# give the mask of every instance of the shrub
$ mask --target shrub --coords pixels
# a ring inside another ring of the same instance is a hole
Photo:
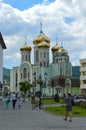
[[[59,95],[57,94],[55,94],[54,100],[57,102],[59,102]]]

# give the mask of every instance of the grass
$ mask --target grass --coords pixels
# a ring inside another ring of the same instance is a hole
[[[80,87],[72,87],[72,94],[78,93],[79,95],[81,92]]]
[[[56,115],[65,115],[65,106],[56,106],[52,107],[45,107],[44,110],[46,110],[46,111]],[[72,111],[73,115],[74,116],[86,116],[86,108],[79,106],[73,106],[73,113]]]
[[[44,99],[42,100],[43,104],[58,104],[52,99]]]
[[[43,104],[59,104],[57,103],[62,104],[64,104],[64,99],[60,99],[60,101],[59,102],[55,102],[54,99],[44,99],[42,100]]]

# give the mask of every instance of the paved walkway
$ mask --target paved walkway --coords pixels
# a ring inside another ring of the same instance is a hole
[[[24,102],[21,110],[19,110],[16,105],[16,109],[14,111],[11,106],[11,104],[9,110],[5,110],[5,103],[2,101],[0,101],[0,130],[86,130],[86,117],[73,117],[73,121],[72,122],[66,121],[63,120],[63,116],[56,116],[43,111],[44,110],[40,110],[37,108],[34,110],[31,109],[31,105],[29,101],[25,101],[27,102],[25,104]]]

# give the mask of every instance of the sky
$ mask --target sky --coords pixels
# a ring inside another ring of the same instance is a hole
[[[7,47],[7,49],[3,50],[3,66],[7,68],[11,69],[14,67],[19,66],[20,62],[21,62],[20,47],[25,44],[25,37],[27,37],[27,44],[32,47],[32,50],[31,55],[32,61],[31,61],[33,64],[33,41],[36,36],[40,33],[40,22],[42,22],[42,29],[45,35],[49,38],[51,42],[50,43],[51,46],[50,51],[50,62],[52,62],[52,53],[51,49],[56,43],[56,38],[57,36],[57,41],[60,46],[63,42],[63,46],[67,51],[70,58],[70,61],[73,66],[76,65],[80,65],[80,59],[86,58],[86,1],[84,0],[34,0],[0,0],[0,31],[2,34],[4,40]]]

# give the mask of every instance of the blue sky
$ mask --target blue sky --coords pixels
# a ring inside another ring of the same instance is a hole
[[[52,53],[51,49],[56,43],[56,38],[57,36],[59,46],[60,46],[62,41],[63,45],[63,46],[67,51],[70,57],[70,62],[74,65],[80,65],[79,60],[82,58],[86,58],[86,9],[85,4],[86,6],[86,1],[78,0],[0,0],[0,31],[2,34],[7,47],[7,48],[8,49],[4,50],[3,59],[3,66],[7,68],[12,68],[19,65],[21,60],[20,49],[21,46],[24,45],[25,41],[25,36],[27,36],[27,44],[32,47],[31,57],[32,61],[31,61],[33,64],[33,40],[40,32],[40,22],[42,22],[43,26],[43,31],[48,38],[49,38],[51,42],[50,45],[51,45],[50,52],[50,62],[52,62]]]
[[[10,4],[11,6],[20,10],[24,10],[29,8],[37,4],[42,4],[44,2],[42,1],[44,0],[5,0],[4,1],[6,4]],[[49,3],[50,2],[53,2],[55,0],[48,0]],[[45,0],[44,1],[47,3],[47,0]]]
[[[35,4],[42,3],[42,0],[5,0],[3,1],[7,4],[10,4],[11,6],[20,10],[24,10],[29,8],[30,7],[34,6]]]

